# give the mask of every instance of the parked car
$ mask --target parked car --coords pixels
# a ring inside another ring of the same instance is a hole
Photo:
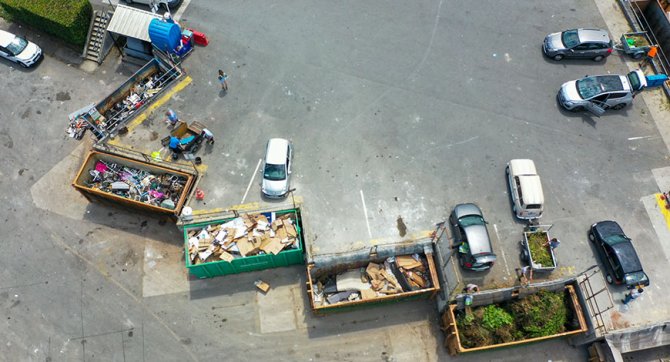
[[[42,58],[42,51],[40,47],[24,38],[3,30],[0,30],[0,56],[9,60],[15,62],[24,67],[28,68],[36,64]]]
[[[515,214],[519,219],[530,220],[540,218],[543,213],[544,199],[541,181],[533,161],[529,159],[514,159],[507,164],[506,171],[510,193],[513,205],[513,210]]]
[[[287,195],[290,186],[289,177],[291,173],[292,161],[292,145],[288,140],[279,138],[272,138],[267,143],[264,161],[263,177],[261,190],[264,195],[269,198],[281,198]]]
[[[584,78],[567,82],[562,85],[557,96],[559,104],[567,110],[574,111],[580,111],[587,110],[597,115],[601,115],[608,109],[618,110],[622,109],[632,102],[635,95],[647,86],[647,82],[644,73],[639,69],[631,72],[626,75],[608,75],[588,76]]]
[[[593,224],[589,231],[589,238],[595,245],[599,255],[607,270],[606,279],[608,283],[625,284],[626,287],[633,288],[639,285],[648,286],[650,283],[649,279],[643,269],[637,254],[633,246],[631,239],[627,237],[619,225],[614,221],[602,221]]]
[[[136,3],[148,5],[151,5],[152,2],[159,6],[162,4],[167,4],[170,10],[171,9],[175,8],[183,1],[181,0],[124,0],[126,3],[131,4]]]
[[[613,50],[613,44],[607,31],[599,29],[589,29],[579,28],[550,34],[545,37],[543,44],[543,51],[546,56],[555,60],[559,61],[565,58],[589,58],[595,61],[601,61],[610,55]]]
[[[490,237],[486,225],[487,224],[479,207],[472,203],[458,204],[452,212],[449,219],[452,229],[454,237],[454,247],[458,247],[458,253],[459,263],[463,268],[475,271],[483,271],[491,268],[496,260],[496,256],[493,252]]]

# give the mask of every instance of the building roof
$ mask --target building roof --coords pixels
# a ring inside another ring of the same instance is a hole
[[[155,18],[161,20],[161,16],[150,12],[119,4],[116,8],[107,28],[108,31],[121,35],[150,42],[148,30],[150,22]]]

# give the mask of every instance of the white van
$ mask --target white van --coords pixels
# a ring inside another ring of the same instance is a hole
[[[518,218],[528,220],[540,218],[543,212],[544,200],[543,191],[539,175],[537,173],[535,165],[533,161],[529,159],[515,159],[508,162],[506,170],[511,196],[513,203],[513,210]]]

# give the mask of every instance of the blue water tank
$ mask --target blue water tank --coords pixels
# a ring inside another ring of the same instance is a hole
[[[148,31],[151,42],[159,49],[168,52],[174,52],[175,48],[178,46],[181,38],[181,29],[177,24],[165,22],[158,19],[153,19],[150,23]]]
[[[646,76],[648,87],[653,87],[662,86],[664,82],[668,80],[668,76],[664,74],[656,74],[652,75],[648,75]]]

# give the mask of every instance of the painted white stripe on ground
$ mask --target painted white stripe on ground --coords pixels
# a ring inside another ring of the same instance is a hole
[[[503,249],[501,248],[500,250],[503,261],[507,275],[511,275],[506,258],[505,254]],[[494,226],[494,230],[496,235],[496,239],[500,242],[500,237],[498,231],[497,225],[495,223]]]
[[[654,137],[652,136],[641,136],[637,137],[632,137],[628,138],[629,141],[633,140],[648,139]]]
[[[243,197],[241,201],[240,200],[240,204],[242,204],[244,203],[249,191],[252,184],[255,178],[256,173],[257,173],[259,168],[262,161],[262,159],[259,159],[259,160],[256,167],[254,173],[253,171],[252,177],[250,181]]]
[[[182,4],[178,10],[172,18],[178,21],[182,18],[181,17],[188,6],[190,4],[191,0],[184,0]]]
[[[363,191],[361,190],[360,189],[360,193],[362,201],[364,212],[365,218],[370,240],[372,237],[371,230],[368,218],[367,208],[366,207]]]

